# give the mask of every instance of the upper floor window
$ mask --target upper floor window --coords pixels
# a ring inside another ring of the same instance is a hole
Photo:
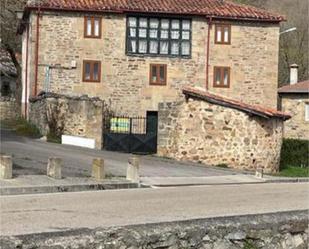
[[[167,79],[167,65],[161,64],[151,64],[150,67],[150,85],[166,85]]]
[[[83,61],[83,81],[86,82],[100,82],[101,76],[101,62],[99,61],[98,61],[87,60]]]
[[[85,17],[84,22],[84,37],[87,38],[101,38],[101,18],[99,17]]]
[[[214,85],[212,86],[217,87],[228,88],[230,85],[230,68],[228,67],[214,67]]]
[[[223,24],[216,24],[215,27],[215,43],[218,44],[230,44],[231,42],[231,25]]]
[[[191,21],[186,19],[157,18],[147,17],[128,17],[127,22],[127,54],[142,54],[162,56],[170,56],[189,57],[191,54]]]

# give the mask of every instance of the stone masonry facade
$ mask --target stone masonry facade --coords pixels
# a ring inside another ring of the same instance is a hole
[[[309,98],[308,94],[298,94],[295,93],[291,94],[282,94],[281,98],[281,102],[282,110],[287,113],[291,114],[292,118],[284,123],[284,137],[287,138],[309,140],[309,120],[306,120],[305,113],[305,104],[309,105]]]
[[[20,111],[15,99],[16,98],[6,97],[0,97],[0,120],[6,120],[6,121],[10,120],[14,120],[19,117],[19,115]]]
[[[54,94],[45,94],[32,99],[30,104],[29,119],[31,123],[35,124],[43,135],[47,135],[50,130],[51,125],[55,126],[59,130],[61,134],[66,135],[78,136],[81,137],[95,139],[95,146],[98,150],[102,148],[102,138],[103,116],[104,104],[99,98],[90,98],[86,96],[78,97],[69,97],[64,95]]]
[[[157,111],[159,103],[176,101],[180,99],[182,86],[192,86],[205,87],[206,81],[206,50],[208,27],[207,19],[202,17],[192,17],[192,52],[190,58],[181,58],[138,56],[126,56],[126,14],[102,14],[102,35],[101,39],[84,38],[84,16],[89,13],[65,12],[43,12],[40,19],[38,67],[38,92],[46,89],[46,65],[51,67],[48,90],[53,92],[74,95],[81,95],[86,94],[110,102],[113,109],[118,115],[145,115],[146,111]],[[250,22],[231,22],[231,45],[214,44],[215,27],[213,23],[210,31],[209,72],[209,90],[213,92],[251,104],[260,104],[266,107],[276,108],[277,104],[276,92],[277,82],[278,38],[279,28],[278,24]],[[32,95],[34,87],[36,28],[36,15],[33,11],[30,16],[29,69],[28,80],[30,85],[29,91]],[[87,83],[82,81],[82,66],[83,60],[101,60],[101,83]],[[149,84],[149,69],[151,63],[167,64],[167,86],[153,86]],[[214,66],[229,66],[231,70],[231,81],[230,88],[213,88],[213,74]],[[76,68],[70,68],[73,59],[78,63]],[[23,39],[24,47],[27,39]]]
[[[267,119],[252,115],[250,116],[242,111],[195,99],[190,98],[189,100],[170,103],[163,103],[159,105],[158,149],[158,155],[185,161],[192,161],[209,165],[225,165],[232,168],[243,170],[254,170],[257,168],[264,168],[264,172],[271,173],[279,171],[280,153],[282,138],[283,121],[277,118],[273,118]]]

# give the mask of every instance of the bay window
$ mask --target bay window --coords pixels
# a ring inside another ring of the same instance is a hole
[[[186,19],[163,18],[145,17],[139,17],[129,16],[127,22],[127,46],[126,50],[127,54],[133,54],[165,56],[170,56],[189,57],[191,54],[191,21]]]

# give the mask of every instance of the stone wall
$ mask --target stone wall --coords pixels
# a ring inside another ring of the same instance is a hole
[[[306,249],[308,244],[308,211],[296,211],[292,212],[229,217],[202,219],[174,222],[109,228],[92,230],[88,229],[55,233],[48,233],[10,237],[4,237],[0,238],[0,244],[6,249],[29,248],[62,249],[69,248],[82,249],[86,248],[99,249],[137,249],[141,248],[146,249],[226,249],[254,248],[265,249]]]
[[[15,99],[16,98],[4,97],[0,97],[0,120],[12,120],[16,119],[19,115],[20,111]]]
[[[275,118],[271,119],[266,119],[256,116],[250,116],[242,111],[190,98],[188,101],[183,101],[171,103],[163,103],[159,105],[158,146],[158,154],[162,156],[174,158],[178,160],[191,161],[202,163],[208,165],[215,165],[224,164],[230,167],[245,170],[254,170],[258,167],[263,167],[266,172],[275,172],[279,171],[280,152],[282,141],[282,131],[283,121]]]
[[[126,16],[121,14],[102,14],[102,39],[84,39],[84,13],[57,12],[50,12],[42,15],[40,20],[39,81],[39,90],[45,90],[45,73],[46,65],[51,65],[50,82],[49,91],[67,94],[86,94],[90,96],[96,96],[107,101],[110,100],[117,114],[145,115],[146,111],[158,111],[158,103],[175,101],[181,98],[181,89],[186,85],[205,87],[206,81],[206,46],[208,25],[206,18],[198,17],[192,17],[192,58],[181,58],[156,57],[144,56],[127,56],[125,48],[126,40]],[[227,89],[217,88],[212,90],[247,103],[256,104],[256,103],[271,107],[276,107],[278,40],[279,26],[274,24],[248,23],[232,22],[232,45],[222,45],[214,44],[214,35],[215,29],[213,25],[210,34],[210,50],[209,87],[212,88],[214,66],[231,66],[231,88]],[[101,60],[101,83],[88,83],[82,82],[82,60]],[[151,63],[158,63],[167,64],[167,86],[149,86],[149,68]],[[31,24],[30,38],[29,81],[33,92],[35,68],[33,62],[36,38],[36,17],[33,13],[30,17]],[[72,59],[77,62],[77,68],[70,68]]]
[[[305,119],[305,105],[309,103],[309,98],[308,94],[298,94],[292,93],[294,94],[282,94],[281,99],[281,107],[283,111],[288,113],[293,117],[284,123],[284,137],[287,138],[300,139],[304,139],[309,140],[309,121]]]
[[[88,138],[95,139],[95,145],[97,149],[102,149],[102,138],[103,116],[104,104],[99,98],[90,98],[86,96],[78,97],[72,97],[56,94],[45,94],[31,99],[29,115],[29,120],[38,127],[43,135],[46,135],[49,131],[51,126],[56,120],[56,128],[61,130],[61,134],[67,135],[78,136]]]

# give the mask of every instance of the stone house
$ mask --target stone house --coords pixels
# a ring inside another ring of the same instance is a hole
[[[202,89],[186,87],[182,90],[186,98],[177,102],[159,104],[158,152],[159,156],[171,157],[180,160],[199,162],[208,165],[223,165],[239,169],[254,170],[257,168],[264,168],[265,172],[271,173],[279,171],[280,153],[282,138],[283,121],[288,120],[290,116],[279,111],[274,110],[254,105],[245,104],[219,95],[210,93]]]
[[[28,1],[18,32],[23,36],[23,105],[27,104],[29,96],[37,95],[41,90],[70,95],[87,95],[109,101],[118,115],[146,115],[147,111],[158,111],[158,103],[174,101],[182,98],[182,88],[187,85],[203,87],[212,92],[250,104],[259,104],[271,108],[277,108],[277,75],[279,24],[283,17],[260,9],[223,0],[130,0],[126,1],[114,0],[110,1],[70,0],[66,1],[52,0]]]
[[[107,103],[116,115],[141,116],[155,115],[159,117],[158,134],[158,154],[182,160],[192,160],[212,164],[226,163],[233,167],[253,169],[256,165],[263,166],[271,171],[277,171],[280,154],[282,123],[288,116],[277,111],[277,78],[279,26],[284,17],[264,10],[224,0],[113,0],[109,1],[99,0],[92,1],[88,0],[43,0],[28,2],[18,29],[23,41],[23,94],[22,101],[26,111],[29,97],[37,95],[41,91],[59,93],[67,95],[86,95],[98,98]],[[213,132],[206,132],[202,126],[197,129],[201,134],[186,128],[187,121],[185,117],[198,116],[198,121],[205,122],[201,118],[209,108],[220,116],[210,115],[213,120],[208,121]],[[189,87],[193,89],[205,89],[200,96],[212,95],[225,100],[208,107],[210,101],[184,102],[184,96],[192,96],[183,91]],[[209,157],[194,151],[196,135],[204,138],[197,143],[205,142],[202,150],[205,155],[207,146],[215,146]],[[184,133],[192,143],[184,146],[185,142],[172,132],[165,132],[174,128],[178,135]],[[220,150],[225,151],[221,146],[227,146],[227,155],[221,162],[215,153]],[[241,125],[243,131],[238,127],[233,128],[221,122],[231,122],[234,126]],[[222,127],[223,131],[230,134],[221,133],[215,126],[217,121]],[[191,113],[193,107],[201,114]],[[265,147],[269,144],[273,146],[267,150]],[[267,163],[263,157],[272,159]],[[225,143],[230,138],[233,144]],[[180,120],[172,119],[175,114]],[[164,118],[171,112],[171,118]],[[235,145],[240,148],[235,151]]]
[[[284,128],[283,133],[285,138],[302,139],[309,140],[309,80],[295,83],[292,80],[291,84],[282,87],[278,89],[279,99],[279,106],[282,111],[287,112],[291,114],[292,118],[284,123]]]

